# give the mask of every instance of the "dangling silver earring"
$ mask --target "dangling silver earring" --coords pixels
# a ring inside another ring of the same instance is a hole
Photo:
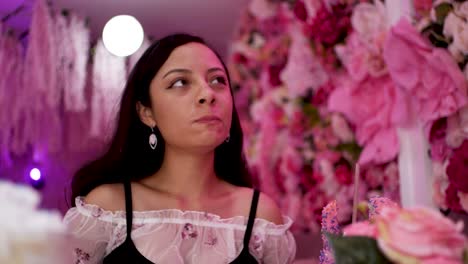
[[[151,133],[149,137],[149,144],[151,148],[151,149],[155,150],[157,145],[158,140],[157,139],[155,132],[154,134],[154,130],[151,126]]]
[[[229,143],[230,139],[230,134],[229,134],[225,141],[227,143]]]

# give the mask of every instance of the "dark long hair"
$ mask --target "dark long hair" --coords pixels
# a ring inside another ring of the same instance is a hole
[[[148,139],[151,129],[142,123],[136,109],[137,102],[141,102],[144,106],[151,107],[149,91],[151,81],[174,49],[182,45],[193,42],[207,45],[201,38],[185,34],[175,34],[163,38],[153,43],[144,53],[132,70],[127,81],[120,103],[120,110],[116,129],[107,152],[102,156],[79,169],[72,179],[71,187],[72,191],[71,204],[75,207],[75,197],[86,195],[97,186],[108,183],[121,183],[125,180],[135,181],[152,175],[160,169],[164,155],[165,143],[158,129],[154,129],[158,140],[157,148],[153,151],[148,144]],[[232,121],[230,131],[230,140],[222,144],[215,149],[214,168],[216,175],[220,178],[232,184],[239,186],[251,187],[252,185],[243,154],[243,135],[237,111],[233,103]],[[212,49],[222,64],[230,85],[230,77],[226,66],[219,55]]]

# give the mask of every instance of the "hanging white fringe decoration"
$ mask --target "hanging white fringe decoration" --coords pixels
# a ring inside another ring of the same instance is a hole
[[[58,59],[57,67],[58,71],[58,80],[59,90],[63,89],[63,98],[65,111],[76,112],[82,112],[86,110],[87,106],[85,95],[85,91],[88,57],[90,45],[90,34],[89,30],[86,26],[85,20],[74,14],[70,14],[67,16],[56,14],[56,32]]]
[[[44,97],[45,101],[49,106],[56,107],[59,103],[61,93],[58,89],[56,84],[57,80],[57,47],[55,37],[55,26],[49,10],[44,0],[37,0],[33,7],[32,19],[25,61],[26,65],[25,80],[25,84],[28,88],[28,91],[33,91],[39,93],[40,97]],[[36,109],[40,109],[44,102],[37,101]],[[33,97],[39,94],[32,94]]]
[[[1,30],[2,26],[0,23],[0,71],[3,75],[0,79],[0,154],[0,162],[4,167],[8,167],[12,165],[12,162],[10,156],[12,146],[14,146],[15,139],[14,134],[19,132],[14,130],[14,125],[18,123],[19,112],[21,111],[20,104],[16,101],[20,99],[19,93],[22,88],[21,83],[21,79],[23,67],[23,49],[19,41],[14,37],[8,35]],[[11,152],[17,152],[17,149]]]
[[[62,130],[61,125],[62,121],[60,115],[61,87],[57,85],[58,76],[57,73],[57,48],[55,36],[55,24],[49,10],[47,5],[44,0],[37,0],[33,6],[32,21],[29,36],[28,46],[26,51],[24,80],[25,92],[21,97],[24,101],[25,111],[28,113],[25,126],[29,129],[24,132],[28,143],[35,147],[33,151],[43,153],[60,151],[62,143]]]
[[[118,57],[113,55],[107,51],[101,39],[96,46],[92,74],[92,81],[93,87],[91,103],[91,126],[90,133],[91,137],[98,138],[102,140],[107,141],[110,137],[113,134],[119,107],[121,95],[123,91],[127,75],[125,59],[122,57]]]

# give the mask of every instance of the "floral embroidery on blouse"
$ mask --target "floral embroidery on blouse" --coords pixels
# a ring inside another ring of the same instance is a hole
[[[197,231],[196,231],[191,223],[186,223],[183,228],[182,233],[182,238],[185,239],[192,238],[196,238],[198,235]]]
[[[208,235],[207,241],[204,243],[207,245],[212,246],[216,245],[218,240],[217,241],[217,237],[212,233],[214,232],[210,232]]]
[[[86,263],[83,261],[89,261],[90,259],[90,255],[79,248],[76,248],[74,251],[74,252],[76,256],[76,260],[75,264],[81,264]]]
[[[96,209],[92,211],[92,216],[96,218],[99,218],[103,213],[103,209],[99,208],[94,208]]]
[[[215,217],[213,217],[215,216],[209,213],[206,212],[205,211],[204,216],[207,220],[214,220]]]
[[[256,234],[254,234],[251,239],[252,249],[257,252],[261,252],[263,249],[263,239],[260,235]]]

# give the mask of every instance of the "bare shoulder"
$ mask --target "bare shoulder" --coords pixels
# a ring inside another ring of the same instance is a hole
[[[265,193],[261,193],[259,197],[259,200],[257,212],[257,217],[265,219],[276,224],[283,224],[283,218],[280,210],[278,206],[274,200],[266,194]]]
[[[256,217],[261,218],[267,220],[276,224],[283,224],[283,218],[280,210],[278,206],[274,200],[265,193],[261,192],[259,198]],[[239,187],[239,192],[241,195],[244,204],[248,204],[249,211],[251,203],[253,194],[253,190],[251,188]]]
[[[125,209],[125,198],[123,184],[104,184],[95,188],[87,195],[86,195],[84,199],[85,203],[90,204],[96,205],[101,208],[105,210],[112,211],[117,211]]]

